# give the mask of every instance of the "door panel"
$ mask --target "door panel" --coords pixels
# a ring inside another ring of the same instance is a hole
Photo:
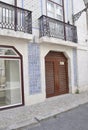
[[[54,87],[55,89],[54,84],[55,83],[54,76],[54,62],[50,61],[46,61],[45,66],[46,64],[46,87],[47,85],[46,90],[47,97],[55,95],[54,94]]]
[[[66,62],[64,60],[63,64],[60,64],[60,61],[58,66],[59,72],[58,76],[59,82],[59,94],[67,93],[68,91],[67,79],[67,75],[66,70],[67,69],[66,66]]]

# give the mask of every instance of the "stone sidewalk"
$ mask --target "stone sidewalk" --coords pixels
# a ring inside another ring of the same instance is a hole
[[[85,93],[75,94],[68,94],[55,97],[53,97],[45,100],[47,101],[40,103],[36,105],[29,106],[25,106],[17,108],[15,108],[7,110],[0,111],[0,130],[12,130],[28,125],[32,125],[39,122],[40,121],[44,119],[48,118],[52,116],[54,116],[62,112],[64,112],[76,107],[82,104],[87,103],[88,103],[88,92],[83,92]]]

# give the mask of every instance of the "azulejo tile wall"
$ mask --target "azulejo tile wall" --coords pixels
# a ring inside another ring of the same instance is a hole
[[[40,49],[38,43],[30,43],[28,46],[28,53],[29,67],[29,91],[30,95],[41,93],[41,82],[40,67]]]

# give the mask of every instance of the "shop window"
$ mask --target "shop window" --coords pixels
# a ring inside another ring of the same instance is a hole
[[[16,106],[23,105],[23,91],[22,70],[22,57],[18,51],[16,53],[16,49],[12,47],[0,47],[0,109],[6,108],[7,107]]]

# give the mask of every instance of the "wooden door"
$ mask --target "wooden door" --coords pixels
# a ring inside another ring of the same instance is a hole
[[[47,88],[46,86],[46,92],[49,97],[54,96],[55,92],[55,71],[53,70],[55,70],[54,66],[54,62],[52,61],[47,61],[45,62],[46,70],[46,84]]]
[[[63,53],[52,52],[48,52],[50,53],[46,56],[45,61],[45,72],[46,76],[45,74],[46,78],[46,97],[50,97],[55,96],[66,93],[68,93],[69,89],[68,91],[68,71],[67,71],[68,69],[67,60]]]

